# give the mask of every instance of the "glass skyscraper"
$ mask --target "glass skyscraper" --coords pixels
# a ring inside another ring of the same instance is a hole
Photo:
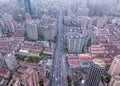
[[[25,0],[25,6],[26,12],[30,14],[31,15],[32,15],[31,6],[31,1],[29,0]]]

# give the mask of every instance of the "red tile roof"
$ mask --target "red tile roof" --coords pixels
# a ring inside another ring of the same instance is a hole
[[[80,57],[80,60],[91,61],[94,59],[90,57]]]
[[[19,78],[21,78],[22,74],[16,73],[14,73],[13,77],[14,79]]]
[[[76,61],[69,61],[69,65],[78,66],[80,65],[80,62]]]
[[[9,70],[4,69],[0,69],[0,75],[7,75],[9,72]]]
[[[48,78],[44,78],[44,81],[43,79],[44,84],[48,84],[49,82]]]

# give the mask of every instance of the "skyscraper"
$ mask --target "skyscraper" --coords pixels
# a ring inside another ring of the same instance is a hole
[[[25,6],[26,12],[30,14],[31,15],[32,15],[31,6],[31,1],[29,0],[25,0]]]
[[[35,69],[28,68],[30,69],[27,69],[25,73],[22,75],[22,79],[24,86],[39,86],[39,83],[37,71],[33,70]]]
[[[32,20],[27,20],[26,22],[27,26],[26,24],[28,38],[35,40],[39,39],[38,38],[37,27],[34,21]]]
[[[88,73],[87,78],[85,85],[86,86],[99,86],[99,85],[101,78],[102,75],[104,71],[105,65],[106,64],[102,61],[98,59],[94,59],[92,64],[91,65],[91,66]]]
[[[110,75],[116,75],[120,74],[120,55],[116,56],[118,57],[115,57],[112,63],[108,72]]]
[[[24,0],[17,0],[17,5],[21,8],[25,7],[24,6]]]

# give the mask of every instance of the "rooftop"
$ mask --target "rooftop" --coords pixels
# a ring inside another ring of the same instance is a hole
[[[99,59],[93,59],[94,64],[96,64],[100,66],[101,67],[105,67],[106,64],[101,60]]]
[[[114,76],[113,79],[119,81],[120,81],[120,75],[116,75],[118,76]]]

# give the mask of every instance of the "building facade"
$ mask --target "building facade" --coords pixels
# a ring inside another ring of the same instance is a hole
[[[9,70],[13,70],[17,67],[17,63],[14,53],[10,52],[10,53],[5,54],[4,59]]]
[[[113,60],[109,70],[108,73],[113,76],[116,75],[120,74],[120,65],[119,67],[120,63],[120,55],[118,55],[118,56],[113,59],[115,60]]]
[[[57,30],[56,29],[56,20],[55,19],[50,17],[51,16],[43,15],[41,19],[40,23],[39,27],[40,26],[38,30],[40,36],[41,34],[44,38],[44,40],[54,40],[54,38],[56,35]]]
[[[103,73],[104,71],[105,63],[98,59],[94,59],[92,64],[91,65],[91,66],[88,73],[86,83],[85,81],[85,86],[99,86],[100,81]]]
[[[38,38],[37,26],[36,25],[34,21],[32,20],[27,20],[26,22],[27,34],[28,38],[35,40],[39,39]]]
[[[68,51],[69,52],[74,53],[78,53],[82,52],[85,40],[85,38],[80,32],[79,34],[79,30],[73,30],[71,29],[68,33],[67,37]]]
[[[4,14],[3,14],[2,18],[5,28],[5,30],[11,32],[15,32],[15,28],[14,21],[12,17],[13,16],[7,13],[6,13]]]
[[[26,13],[30,13],[28,14],[32,15],[31,5],[31,1],[29,0],[23,0],[25,1],[25,5]]]

